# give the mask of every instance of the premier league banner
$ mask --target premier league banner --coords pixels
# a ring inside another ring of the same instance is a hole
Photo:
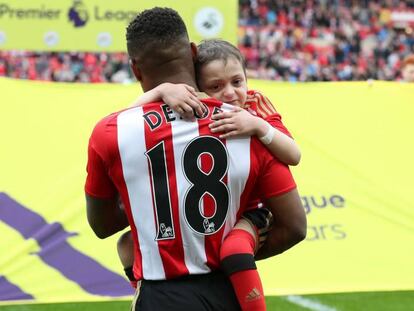
[[[279,295],[359,291],[414,290],[414,201],[413,197],[414,155],[413,132],[414,90],[412,85],[392,82],[320,83],[292,84],[251,80],[249,84],[252,89],[260,90],[270,98],[302,150],[302,163],[292,169],[308,220],[307,240],[282,254],[257,263],[266,295]],[[96,122],[110,113],[127,107],[136,99],[139,88],[133,85],[102,84],[96,85],[55,83],[22,81],[2,78],[0,82],[1,95],[0,116],[1,147],[0,162],[0,305],[18,301],[42,303],[118,299],[130,299],[133,292],[117,256],[116,243],[120,233],[102,241],[94,235],[87,222],[84,192],[88,139]]]
[[[64,0],[54,1],[22,0],[16,1],[0,0],[0,49],[6,50],[21,49],[27,50],[70,51],[125,51],[125,28],[138,12],[155,6],[166,7],[171,7],[178,11],[183,18],[187,26],[191,40],[197,42],[207,38],[222,38],[236,44],[238,7],[237,0],[222,1],[218,0],[202,0],[190,2],[186,0],[141,0],[137,1],[123,0],[114,1],[96,0]]]

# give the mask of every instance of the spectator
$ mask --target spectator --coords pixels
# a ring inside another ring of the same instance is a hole
[[[412,54],[405,58],[403,62],[401,67],[402,77],[403,81],[408,82],[414,82],[414,54]]]

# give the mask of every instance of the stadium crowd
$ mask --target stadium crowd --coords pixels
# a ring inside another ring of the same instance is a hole
[[[291,1],[267,0],[240,0],[239,33],[239,46],[246,58],[249,76],[263,79],[297,81],[326,81],[375,79],[382,80],[395,80],[400,78],[400,66],[403,58],[414,51],[414,38],[413,29],[407,21],[401,22],[394,20],[392,13],[397,12],[413,13],[414,1],[367,1],[335,0],[305,1],[295,0]]]
[[[376,1],[360,0],[239,0],[239,47],[246,59],[248,77],[274,80],[297,81],[341,81],[374,79],[381,80],[397,80],[401,78],[401,61],[408,55],[414,53],[414,25],[406,20],[400,22],[393,19],[393,11],[414,14],[414,0],[392,0]],[[22,79],[96,83],[104,82],[130,83],[133,79],[129,68],[127,53],[70,53],[14,51],[0,51],[0,76],[6,76]]]
[[[129,69],[128,56],[126,53],[85,53],[74,52],[70,53],[15,51],[0,51],[0,76],[8,76],[14,78],[36,80],[66,82],[73,82],[96,83],[104,82],[127,83],[131,81],[132,77]]]

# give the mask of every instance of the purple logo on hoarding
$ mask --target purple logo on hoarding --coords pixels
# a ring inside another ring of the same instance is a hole
[[[31,295],[25,292],[20,288],[14,284],[9,281],[5,276],[0,275],[0,300],[6,301],[17,300],[32,300],[35,298]]]
[[[107,269],[94,259],[74,248],[67,242],[68,238],[76,236],[77,233],[67,232],[60,223],[49,223],[40,215],[22,205],[6,194],[0,192],[0,220],[18,232],[26,239],[34,239],[40,247],[40,251],[31,255],[37,255],[47,265],[57,270],[68,279],[76,283],[85,291],[93,295],[117,297],[131,295],[134,291],[124,277]],[[22,291],[18,286],[9,282],[5,277],[0,275],[0,300],[31,299],[31,295]]]
[[[73,23],[74,27],[81,27],[85,26],[88,21],[89,17],[89,15],[82,1],[83,0],[73,0],[73,5],[69,8],[68,15],[69,21]]]

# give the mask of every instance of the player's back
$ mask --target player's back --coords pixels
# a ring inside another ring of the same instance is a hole
[[[222,240],[236,221],[241,197],[250,172],[250,138],[246,138],[223,141],[211,133],[208,126],[212,114],[222,109],[232,109],[215,101],[207,101],[208,113],[194,122],[182,120],[165,104],[152,104],[137,108],[129,109],[120,113],[117,120],[119,153],[129,201],[126,205],[130,208],[139,247],[138,252],[142,262],[142,271],[144,279],[163,279],[188,274],[206,273],[218,267],[218,252]]]
[[[274,160],[270,153],[256,140],[249,137],[225,140],[220,139],[210,131],[211,115],[221,110],[231,110],[232,106],[213,100],[205,100],[208,111],[206,115],[193,122],[180,119],[167,105],[160,102],[128,109],[111,115],[99,122],[92,135],[90,145],[100,157],[125,206],[135,241],[135,261],[134,272],[137,279],[143,278],[150,280],[168,279],[186,275],[207,273],[218,268],[221,242],[234,225],[246,207],[249,196],[252,191],[258,192],[274,181],[262,177],[276,175],[274,171],[265,172],[270,166],[265,166]],[[275,192],[268,192],[272,195],[281,189],[284,191],[295,184],[287,183],[279,186]],[[258,180],[263,182],[258,186]]]

